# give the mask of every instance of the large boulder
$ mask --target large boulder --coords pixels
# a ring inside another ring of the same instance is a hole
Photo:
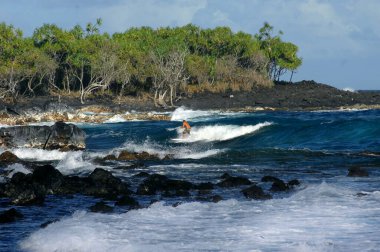
[[[270,199],[273,197],[269,194],[265,193],[261,187],[254,185],[250,187],[242,190],[241,192],[243,193],[246,198],[258,200],[265,200]]]
[[[85,148],[85,132],[73,124],[67,124],[63,122],[57,122],[52,126],[23,126],[3,128],[0,129],[0,147],[8,148],[17,147],[23,147],[42,148],[51,150],[54,149],[58,149],[63,151],[74,150],[80,150]]]
[[[236,177],[230,176],[227,172],[220,177],[223,179],[221,182],[217,183],[218,186],[223,187],[236,187],[244,185],[250,185],[253,183],[247,178],[238,176]]]
[[[3,223],[8,223],[13,222],[19,219],[23,218],[23,215],[14,208],[11,208],[11,209],[1,212],[0,213],[0,224]]]
[[[192,183],[187,181],[177,180],[170,179],[163,175],[157,174],[152,174],[147,178],[138,186],[136,194],[141,195],[153,195],[159,192],[164,192],[166,196],[188,196],[191,189],[196,187]]]
[[[17,205],[27,205],[40,204],[44,201],[46,194],[46,189],[42,184],[36,183],[33,179],[33,174],[28,174],[26,175],[22,173],[18,172],[12,176],[11,181],[4,186],[4,190],[3,194],[10,199],[11,203]]]
[[[7,163],[15,163],[21,160],[16,156],[16,155],[9,151],[6,151],[0,154],[0,162]]]

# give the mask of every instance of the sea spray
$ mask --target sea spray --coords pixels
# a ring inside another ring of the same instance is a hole
[[[182,130],[178,128],[177,132],[179,136],[178,140],[176,139],[177,142],[188,142],[186,143],[201,141],[207,142],[218,141],[224,141],[232,139],[253,133],[264,127],[272,125],[272,122],[266,122],[262,123],[259,123],[255,125],[240,126],[238,125],[210,125],[206,126],[194,127],[191,129],[191,133],[187,136],[182,138]]]

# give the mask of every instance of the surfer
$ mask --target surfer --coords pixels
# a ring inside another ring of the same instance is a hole
[[[191,128],[191,127],[187,121],[185,120],[183,120],[183,124],[182,124],[181,128],[184,128],[182,135],[184,137],[190,134]]]

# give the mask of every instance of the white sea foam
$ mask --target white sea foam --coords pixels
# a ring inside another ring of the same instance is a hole
[[[9,171],[9,173],[7,175],[8,178],[11,178],[15,173],[20,172],[26,174],[32,173],[31,172],[31,171],[27,169],[24,165],[17,163],[13,164],[12,164],[6,167],[4,170]]]
[[[217,110],[195,110],[189,109],[185,107],[180,107],[171,113],[171,121],[180,121],[184,120],[199,121],[199,120],[203,121],[208,120],[214,118],[226,118],[246,116],[248,114],[245,112],[224,112]]]
[[[117,123],[124,122],[128,121],[122,116],[124,115],[117,114],[105,121],[103,122],[106,123]]]
[[[380,240],[378,235],[380,231],[379,198],[356,197],[354,192],[346,188],[323,184],[308,187],[287,198],[264,201],[236,200],[229,200],[216,203],[185,203],[176,207],[168,206],[161,202],[156,203],[146,209],[135,210],[120,214],[98,214],[82,212],[77,212],[72,216],[50,225],[33,233],[27,238],[21,242],[21,248],[28,251],[195,251],[199,250],[212,251],[377,251],[380,245]]]
[[[188,120],[200,117],[208,117],[214,115],[216,115],[221,112],[220,111],[214,110],[205,111],[201,110],[194,110],[188,109],[184,107],[180,107],[173,111],[171,117],[171,121],[177,121]]]
[[[96,168],[95,165],[85,158],[84,153],[81,151],[75,151],[77,152],[72,152],[67,155],[58,163],[56,168],[66,175],[69,174],[85,172],[90,172]]]
[[[16,148],[11,150],[15,155],[22,159],[32,160],[43,161],[48,161],[61,160],[71,153],[72,152],[62,152],[58,150],[46,150],[34,148]]]
[[[190,136],[189,134],[186,138],[181,138],[182,131],[179,127],[178,132],[179,138],[174,140],[177,142],[195,142],[202,141],[206,142],[217,141],[224,141],[239,137],[244,135],[251,134],[256,131],[266,126],[272,125],[272,122],[265,122],[263,123],[259,123],[255,125],[240,126],[236,125],[215,125],[196,127],[192,127]]]

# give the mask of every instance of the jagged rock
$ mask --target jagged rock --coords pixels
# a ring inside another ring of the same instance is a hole
[[[214,188],[214,187],[213,183],[209,182],[205,182],[207,183],[201,183],[197,185],[197,189],[200,190],[213,190]]]
[[[16,156],[16,155],[9,151],[6,151],[0,154],[0,162],[9,163],[15,163],[21,160]]]
[[[132,208],[137,208],[139,207],[139,203],[133,198],[127,195],[125,195],[123,196],[116,201],[115,205],[122,206],[130,206]]]
[[[162,191],[166,193],[168,195],[184,196],[188,196],[187,193],[190,189],[194,188],[194,185],[192,183],[185,181],[168,179],[166,176],[157,174],[152,174],[154,175],[151,175],[141,183],[137,189],[137,194],[142,195],[153,195],[157,193],[158,191]],[[177,192],[174,194],[170,194],[171,190]]]
[[[150,176],[149,173],[145,172],[139,172],[139,173],[134,175],[133,177],[149,177]]]
[[[279,192],[280,191],[285,191],[289,189],[288,185],[283,181],[282,180],[278,180],[273,182],[271,187],[270,190],[271,191]]]
[[[102,158],[104,159],[101,160],[108,161],[112,161],[117,160],[116,156],[112,154],[108,155]]]
[[[250,187],[242,190],[241,192],[243,193],[246,198],[254,199],[257,200],[265,200],[270,199],[273,197],[269,194],[265,193],[261,187],[254,185]]]
[[[231,177],[228,173],[224,173],[220,178],[222,179],[226,179],[230,177]]]
[[[34,169],[32,176],[32,180],[35,182],[44,186],[46,190],[51,190],[51,193],[53,193],[63,184],[64,180],[64,176],[56,169],[53,166],[49,165],[43,165],[45,166],[40,166]]]
[[[292,187],[299,186],[301,184],[299,180],[295,179],[291,180],[290,180],[287,185],[288,185],[289,188],[294,188]]]
[[[26,147],[50,149],[57,149],[65,151],[70,150],[80,150],[85,148],[85,132],[72,124],[67,124],[63,122],[57,122],[52,126],[22,126],[16,127],[0,128],[0,147],[10,148],[13,147]]]
[[[96,168],[90,175],[88,178],[90,185],[84,189],[84,194],[91,195],[99,197],[103,197],[112,198],[122,194],[129,194],[128,185],[122,182],[121,179],[114,176],[110,172],[100,168]]]
[[[109,206],[103,201],[99,202],[98,202],[94,205],[90,207],[90,211],[92,212],[109,213],[113,211],[113,207]]]
[[[273,176],[265,176],[260,180],[263,182],[276,182],[281,181],[279,182],[283,181]]]
[[[123,161],[145,160],[157,160],[161,159],[158,155],[149,153],[144,151],[144,152],[139,153],[126,151],[127,150],[122,150],[116,160]],[[171,155],[167,155],[163,158],[161,158],[165,160],[169,159],[173,159]]]
[[[18,211],[14,208],[11,208],[11,209],[4,211],[0,213],[0,223],[8,223],[13,222],[19,219],[23,218],[23,215]]]
[[[350,177],[368,177],[369,175],[367,171],[360,167],[355,167],[357,166],[349,168],[349,172],[347,176]]]
[[[40,204],[44,201],[46,193],[46,189],[44,186],[33,181],[33,174],[28,174],[26,175],[17,171],[12,177],[10,182],[4,186],[4,192],[3,192],[6,197],[10,198],[12,204],[19,205],[25,205]]]
[[[221,177],[226,179],[216,184],[221,187],[235,187],[243,185],[251,185],[252,183],[248,178],[242,177],[234,177],[227,174],[225,174]]]

